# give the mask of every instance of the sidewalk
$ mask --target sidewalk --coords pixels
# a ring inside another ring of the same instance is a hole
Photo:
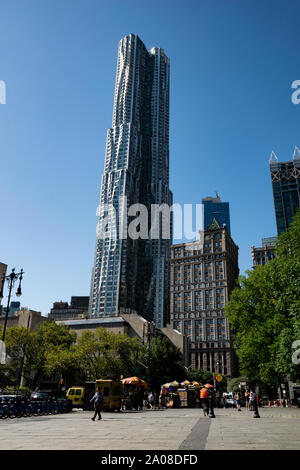
[[[265,450],[286,449],[300,449],[300,409],[259,408],[260,419],[253,418],[253,412],[246,411],[244,407],[240,413],[235,409],[215,409],[215,418],[204,417],[201,409],[183,409],[146,410],[142,412],[104,412],[102,421],[94,422],[90,419],[94,413],[77,410],[67,414],[39,417],[0,420],[1,432],[0,449],[15,450],[128,450],[185,450],[189,452],[196,450],[240,450],[261,449]]]
[[[211,423],[205,446],[205,450],[285,450],[300,450],[300,409],[292,408],[259,408],[260,419],[253,418],[253,413],[243,408],[241,412],[237,412],[237,410],[216,410],[216,419],[211,419]]]

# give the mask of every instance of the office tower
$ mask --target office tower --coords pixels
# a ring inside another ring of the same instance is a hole
[[[49,319],[59,320],[76,319],[85,319],[88,315],[89,301],[89,297],[81,296],[80,297],[76,296],[71,296],[70,306],[68,302],[59,301],[61,302],[54,302],[51,310],[48,316]]]
[[[228,234],[231,235],[230,225],[230,221],[229,202],[222,202],[217,192],[215,198],[211,197],[207,197],[202,199],[203,209],[203,229],[206,230],[210,227],[215,218],[221,228],[225,223]]]
[[[94,316],[116,316],[121,309],[133,310],[148,319],[155,320],[158,328],[166,321],[169,310],[169,260],[170,238],[164,239],[161,235],[156,239],[132,238],[125,228],[132,218],[127,219],[127,214],[131,215],[130,208],[135,204],[144,204],[150,217],[152,203],[172,205],[172,194],[169,190],[169,61],[162,48],[152,48],[149,52],[138,36],[131,34],[121,40],[119,44],[112,127],[107,134],[105,162],[101,185],[100,201],[98,211],[98,227],[89,306],[89,315]]]
[[[262,246],[260,247],[251,246],[251,251],[253,262],[253,268],[254,268],[259,265],[264,265],[275,257],[275,245],[277,241],[277,237],[270,237],[266,238],[262,238]]]
[[[204,231],[203,240],[196,242],[171,245],[170,278],[170,309],[171,325],[180,332],[189,337],[190,347],[190,363],[193,368],[216,372],[232,377],[236,372],[236,359],[233,347],[232,334],[227,320],[224,314],[224,308],[230,297],[231,293],[235,286],[239,275],[238,262],[238,248],[232,240],[225,227],[220,227],[216,222],[214,228]]]
[[[269,161],[272,185],[277,229],[278,235],[287,230],[291,223],[298,207],[300,206],[300,152],[296,146],[295,148],[292,160],[280,163],[273,150]]]

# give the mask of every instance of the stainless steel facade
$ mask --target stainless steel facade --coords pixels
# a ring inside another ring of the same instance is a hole
[[[105,165],[101,185],[100,201],[98,211],[98,226],[94,266],[92,276],[89,311],[90,316],[117,316],[120,308],[128,308],[151,320],[155,320],[158,327],[163,325],[169,310],[168,290],[169,280],[169,261],[170,239],[132,239],[125,230],[130,220],[130,208],[135,204],[143,204],[151,215],[151,204],[172,204],[172,195],[169,189],[169,60],[162,49],[154,48],[149,51],[137,35],[130,34],[121,40],[119,44],[112,127],[107,134]],[[105,231],[110,232],[104,236]]]

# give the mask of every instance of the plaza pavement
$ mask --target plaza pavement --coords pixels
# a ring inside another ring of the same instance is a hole
[[[225,450],[256,450],[300,449],[300,409],[264,408],[259,409],[260,419],[253,418],[253,412],[246,411],[244,407],[240,413],[233,409],[215,409],[215,419],[204,417],[201,409],[180,409],[148,410],[141,412],[103,412],[103,420],[93,422],[91,418],[92,412],[75,410],[68,414],[26,418],[0,420],[1,437],[0,444],[0,450],[139,450]]]

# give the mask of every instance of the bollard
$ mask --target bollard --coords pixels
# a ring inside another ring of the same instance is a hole
[[[257,398],[255,398],[254,403],[254,413],[253,417],[256,418],[260,418],[259,412],[258,411],[258,407]]]

